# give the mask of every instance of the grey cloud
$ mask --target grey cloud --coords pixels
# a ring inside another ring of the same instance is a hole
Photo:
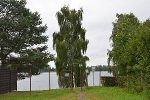
[[[32,11],[36,11],[40,13],[43,21],[43,24],[47,24],[48,28],[47,32],[45,34],[49,36],[48,46],[49,46],[48,50],[52,53],[56,53],[55,52],[52,47],[52,36],[53,32],[58,31],[59,31],[59,26],[58,28],[57,20],[55,15],[58,10],[65,5],[69,5],[71,9],[76,9],[78,10],[82,6],[84,11],[83,16],[83,27],[87,30],[86,34],[86,38],[90,41],[86,55],[89,56],[90,60],[91,61],[87,62],[87,66],[103,64],[107,65],[107,49],[111,49],[109,39],[112,29],[112,24],[116,19],[116,13],[129,13],[131,12],[135,14],[141,21],[145,20],[150,16],[149,12],[150,6],[150,1],[148,0],[27,0],[27,7]],[[49,64],[53,67],[54,67],[54,62],[50,62]]]

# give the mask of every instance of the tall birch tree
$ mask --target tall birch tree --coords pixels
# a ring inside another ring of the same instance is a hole
[[[85,73],[86,65],[86,61],[90,59],[88,57],[84,55],[86,53],[88,42],[90,41],[85,38],[86,32],[86,31],[82,26],[81,20],[82,22],[83,18],[83,15],[82,17],[83,11],[83,10],[81,7],[79,10],[75,10],[75,9],[70,10],[68,6],[65,6],[61,8],[61,10],[56,13],[56,15],[58,22],[59,27],[59,32],[54,32],[53,35],[53,47],[56,51],[57,52],[57,56],[55,60],[56,70],[59,77],[59,86],[62,87],[63,87],[64,82],[61,81],[63,81],[61,77],[62,76],[61,73],[63,70],[72,70],[74,74],[75,81],[74,85],[76,86],[80,86],[80,71],[79,64],[82,64],[82,68],[81,69],[83,73],[81,74]],[[65,82],[68,81],[67,79]],[[64,86],[67,87],[69,86]],[[83,80],[85,80],[84,78]]]

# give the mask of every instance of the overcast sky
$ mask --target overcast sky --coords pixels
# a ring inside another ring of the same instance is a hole
[[[116,13],[128,14],[131,12],[141,21],[143,21],[150,17],[150,0],[27,0],[27,4],[26,7],[30,9],[30,10],[34,12],[37,11],[41,16],[43,23],[43,24],[47,24],[48,28],[48,29],[45,34],[49,36],[48,47],[49,52],[54,53],[56,53],[55,52],[52,47],[52,36],[53,32],[58,32],[59,30],[58,24],[57,21],[55,14],[65,5],[69,5],[70,9],[75,9],[77,10],[82,7],[84,12],[83,15],[82,27],[86,29],[86,37],[89,41],[88,48],[86,54],[90,59],[91,60],[87,62],[87,66],[100,65],[107,65],[107,57],[108,59],[107,53],[107,49],[111,48],[109,40],[112,30],[112,24],[116,19]],[[50,62],[51,67],[55,67],[54,62]]]

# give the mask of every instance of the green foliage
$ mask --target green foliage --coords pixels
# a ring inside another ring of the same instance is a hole
[[[50,60],[52,55],[45,50],[47,50],[47,46],[45,44],[48,40],[48,36],[43,35],[43,33],[47,30],[47,26],[46,25],[42,25],[42,21],[38,12],[32,12],[28,9],[25,7],[26,3],[26,0],[1,0],[0,3],[0,55],[1,67],[5,68],[9,66],[13,66],[18,67],[18,71],[25,72],[32,66],[33,69],[35,69],[33,73],[33,74],[38,72],[41,68],[45,67]]]
[[[127,61],[126,57],[129,57],[125,55],[127,54],[126,53],[125,51],[128,46],[127,45],[129,40],[133,40],[131,39],[134,38],[134,34],[135,34],[137,29],[139,25],[140,24],[138,19],[134,16],[135,15],[131,13],[129,14],[116,14],[117,19],[114,23],[113,21],[113,29],[112,34],[110,38],[111,39],[113,43],[112,42],[112,47],[113,47],[111,51],[108,52],[109,57],[108,62],[109,64],[111,60],[112,61],[114,66],[114,67],[118,67],[114,69],[117,69],[119,72],[119,74],[124,75],[126,75],[126,71]],[[134,61],[131,62],[134,63]]]
[[[128,77],[126,76],[119,76],[117,80],[117,83],[119,87],[128,87]]]
[[[116,76],[121,75],[129,77],[126,83],[128,83],[128,87],[135,90],[135,91],[140,92],[144,90],[144,89],[149,90],[149,87],[150,83],[148,78],[150,78],[150,72],[149,74],[150,67],[149,69],[150,63],[150,31],[149,29],[150,21],[149,19],[145,20],[147,21],[141,22],[131,13],[129,14],[118,14],[116,15],[118,19],[117,19],[115,23],[113,23],[113,29],[112,34],[110,38],[112,41],[112,50],[109,50],[108,53],[109,58],[108,59],[108,63],[110,66],[110,62],[113,62],[114,69],[113,67],[114,72],[116,72]]]
[[[83,27],[82,29],[82,25],[81,21],[83,20],[82,15],[83,11],[81,7],[78,11],[74,10],[76,9],[70,10],[68,6],[65,6],[61,8],[61,10],[56,13],[57,21],[58,19],[58,24],[60,28],[59,32],[54,32],[53,35],[53,47],[56,51],[57,52],[57,56],[55,60],[56,70],[57,73],[59,77],[60,86],[61,88],[61,84],[64,84],[61,81],[61,77],[60,73],[64,70],[73,70],[75,79],[76,82],[77,80],[77,84],[74,85],[78,86],[80,85],[79,76],[79,70],[80,72],[79,64],[82,64],[82,68],[81,69],[84,73],[85,71],[86,65],[86,61],[90,59],[86,56],[83,55],[86,53],[86,52],[89,41],[85,39],[85,35],[86,31]]]

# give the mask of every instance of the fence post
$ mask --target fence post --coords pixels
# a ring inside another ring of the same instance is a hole
[[[71,89],[73,89],[73,75],[72,68],[72,64],[71,66]]]
[[[31,67],[30,69],[30,96],[31,94]]]
[[[49,91],[50,89],[50,69],[52,68],[49,68]]]
[[[82,70],[80,68],[80,85],[82,91]]]

